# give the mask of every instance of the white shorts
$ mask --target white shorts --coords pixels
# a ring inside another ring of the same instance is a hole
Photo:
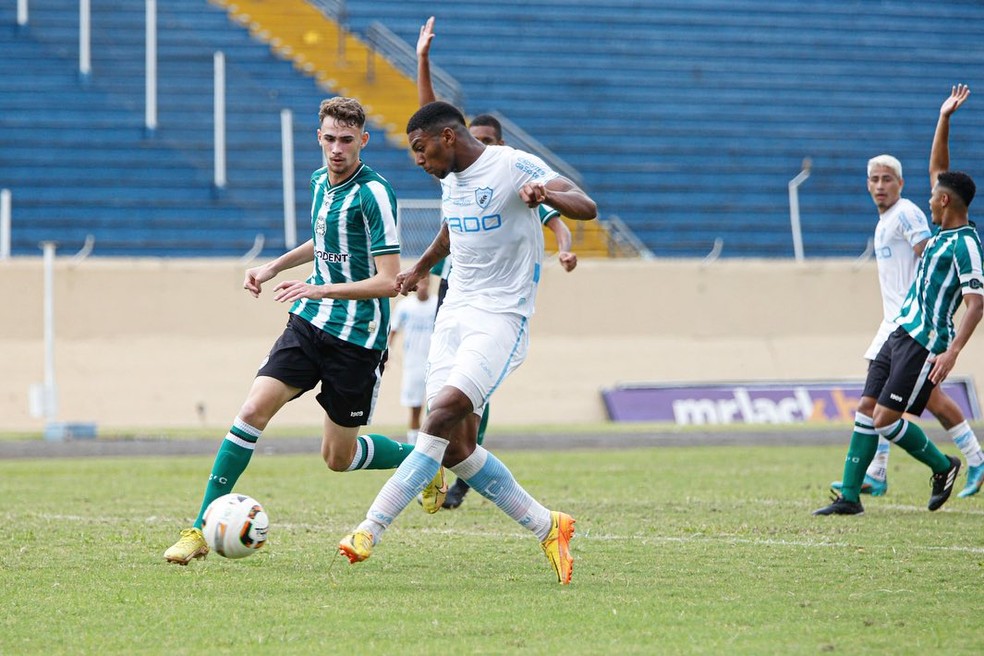
[[[883,320],[879,328],[871,343],[865,353],[864,358],[869,361],[873,361],[889,336],[899,326],[893,321]]]
[[[464,393],[472,402],[474,412],[480,416],[488,399],[505,378],[525,360],[529,345],[528,318],[512,313],[494,313],[468,306],[451,308],[445,305],[438,313],[429,356],[427,380],[427,400],[431,403],[443,387],[452,386]]]
[[[423,407],[426,396],[426,362],[415,366],[404,366],[402,378],[400,402],[402,406],[412,408],[419,407]]]

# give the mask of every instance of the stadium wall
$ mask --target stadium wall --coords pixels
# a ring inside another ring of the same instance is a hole
[[[494,405],[495,424],[570,424],[603,421],[606,416],[599,390],[616,383],[739,380],[753,381],[864,377],[862,354],[878,324],[880,311],[875,264],[825,259],[798,265],[791,261],[727,260],[704,265],[699,260],[582,261],[573,273],[565,273],[553,259],[545,268],[532,331],[533,343],[528,360],[497,392]],[[255,300],[242,290],[243,266],[235,260],[89,259],[79,263],[59,258],[55,265],[55,371],[60,400],[59,421],[96,422],[101,430],[140,427],[205,427],[223,430],[235,416],[256,369],[286,321],[286,309],[266,294]],[[19,258],[0,263],[4,281],[0,317],[0,431],[41,431],[44,421],[29,414],[29,385],[43,381],[43,270],[40,258]],[[401,356],[392,352],[373,423],[381,425],[403,425],[407,413],[398,403]],[[279,425],[320,426],[321,417],[311,394],[289,405],[275,421]],[[961,356],[956,373],[984,380],[984,336],[977,336]],[[307,269],[293,272],[302,279]]]

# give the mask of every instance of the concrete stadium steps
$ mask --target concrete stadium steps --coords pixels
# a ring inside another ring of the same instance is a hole
[[[343,32],[336,23],[302,0],[281,0],[274,4],[261,0],[212,0],[214,4],[228,9],[231,19],[247,28],[253,37],[269,44],[275,53],[294,62],[298,69],[316,78],[320,83],[346,95],[358,98],[368,112],[386,131],[388,138],[397,144],[406,145],[405,122],[417,108],[417,94],[414,80],[408,78],[380,56],[371,54],[366,45],[353,35]],[[373,79],[367,79],[367,67],[371,56],[373,60]],[[340,54],[340,43],[344,42]]]

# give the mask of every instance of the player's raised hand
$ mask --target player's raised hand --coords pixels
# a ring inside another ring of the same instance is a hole
[[[952,87],[950,96],[944,101],[940,109],[940,116],[949,117],[966,101],[970,94],[969,86],[965,84],[959,84]]]
[[[435,17],[431,16],[420,29],[418,40],[416,47],[416,54],[418,58],[428,55],[431,43],[434,37],[433,27],[435,21]]]
[[[520,189],[519,194],[521,198],[528,207],[533,208],[537,207],[546,200],[547,192],[544,184],[539,182],[528,182]]]

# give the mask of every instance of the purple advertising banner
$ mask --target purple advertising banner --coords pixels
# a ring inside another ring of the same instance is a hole
[[[855,410],[863,389],[863,381],[846,380],[772,383],[737,382],[708,384],[644,384],[622,385],[601,391],[610,420],[620,422],[668,422],[681,425],[736,424],[763,424],[853,422]],[[981,414],[975,387],[972,378],[949,377],[941,387],[957,403],[968,420],[981,420]]]

